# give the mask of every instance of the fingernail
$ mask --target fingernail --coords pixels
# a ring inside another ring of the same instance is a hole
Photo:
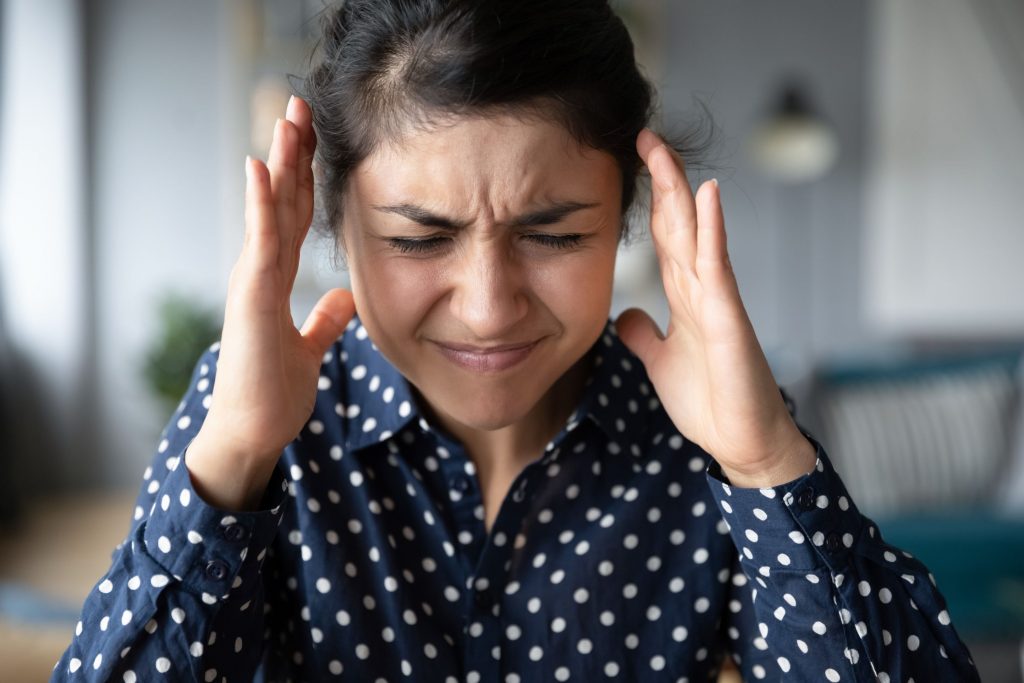
[[[712,178],[711,181],[714,185],[717,189],[719,185],[717,178]]]
[[[289,98],[288,102],[286,106],[286,111],[290,111],[293,105],[295,99],[295,95],[290,95]]]
[[[251,161],[251,155],[247,154],[245,160],[245,174],[248,179],[250,175]]]

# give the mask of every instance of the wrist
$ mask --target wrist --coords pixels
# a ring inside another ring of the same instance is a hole
[[[193,440],[189,449],[190,453],[197,444],[206,452],[213,454],[218,461],[225,462],[229,461],[236,466],[246,470],[270,469],[277,461],[283,448],[269,450],[263,445],[236,438],[235,431],[217,428],[218,421],[212,418],[210,413]]]
[[[186,450],[184,459],[194,490],[204,502],[214,507],[231,511],[251,511],[257,509],[272,475],[277,458],[258,456],[239,450],[227,441],[218,440],[216,435],[209,433],[204,434],[202,428]]]
[[[770,488],[791,482],[813,470],[817,460],[816,448],[794,424],[792,432],[785,440],[782,445],[767,451],[778,454],[761,462],[755,467],[743,469],[720,463],[721,470],[731,485],[741,488]]]

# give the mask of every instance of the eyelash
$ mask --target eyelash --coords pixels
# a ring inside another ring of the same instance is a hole
[[[424,239],[391,238],[387,239],[390,246],[404,253],[422,253],[434,251],[444,242],[449,239],[444,237],[433,237]],[[578,246],[583,236],[578,234],[560,235],[532,234],[523,236],[545,246],[557,249],[566,249]]]

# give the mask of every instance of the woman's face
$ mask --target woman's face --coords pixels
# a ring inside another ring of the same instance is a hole
[[[613,156],[590,148],[580,148],[563,127],[553,123],[501,118],[464,118],[429,130],[408,132],[398,146],[386,145],[365,160],[351,173],[345,197],[344,236],[356,308],[372,340],[435,410],[473,429],[494,430],[520,421],[599,337],[608,318],[620,226],[621,176]],[[517,349],[487,353],[482,351],[511,346]]]

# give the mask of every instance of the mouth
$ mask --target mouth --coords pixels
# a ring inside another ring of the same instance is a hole
[[[443,356],[456,365],[469,371],[480,373],[498,373],[509,369],[521,363],[529,357],[542,339],[531,342],[516,344],[511,344],[488,347],[477,347],[453,343],[433,342]]]

